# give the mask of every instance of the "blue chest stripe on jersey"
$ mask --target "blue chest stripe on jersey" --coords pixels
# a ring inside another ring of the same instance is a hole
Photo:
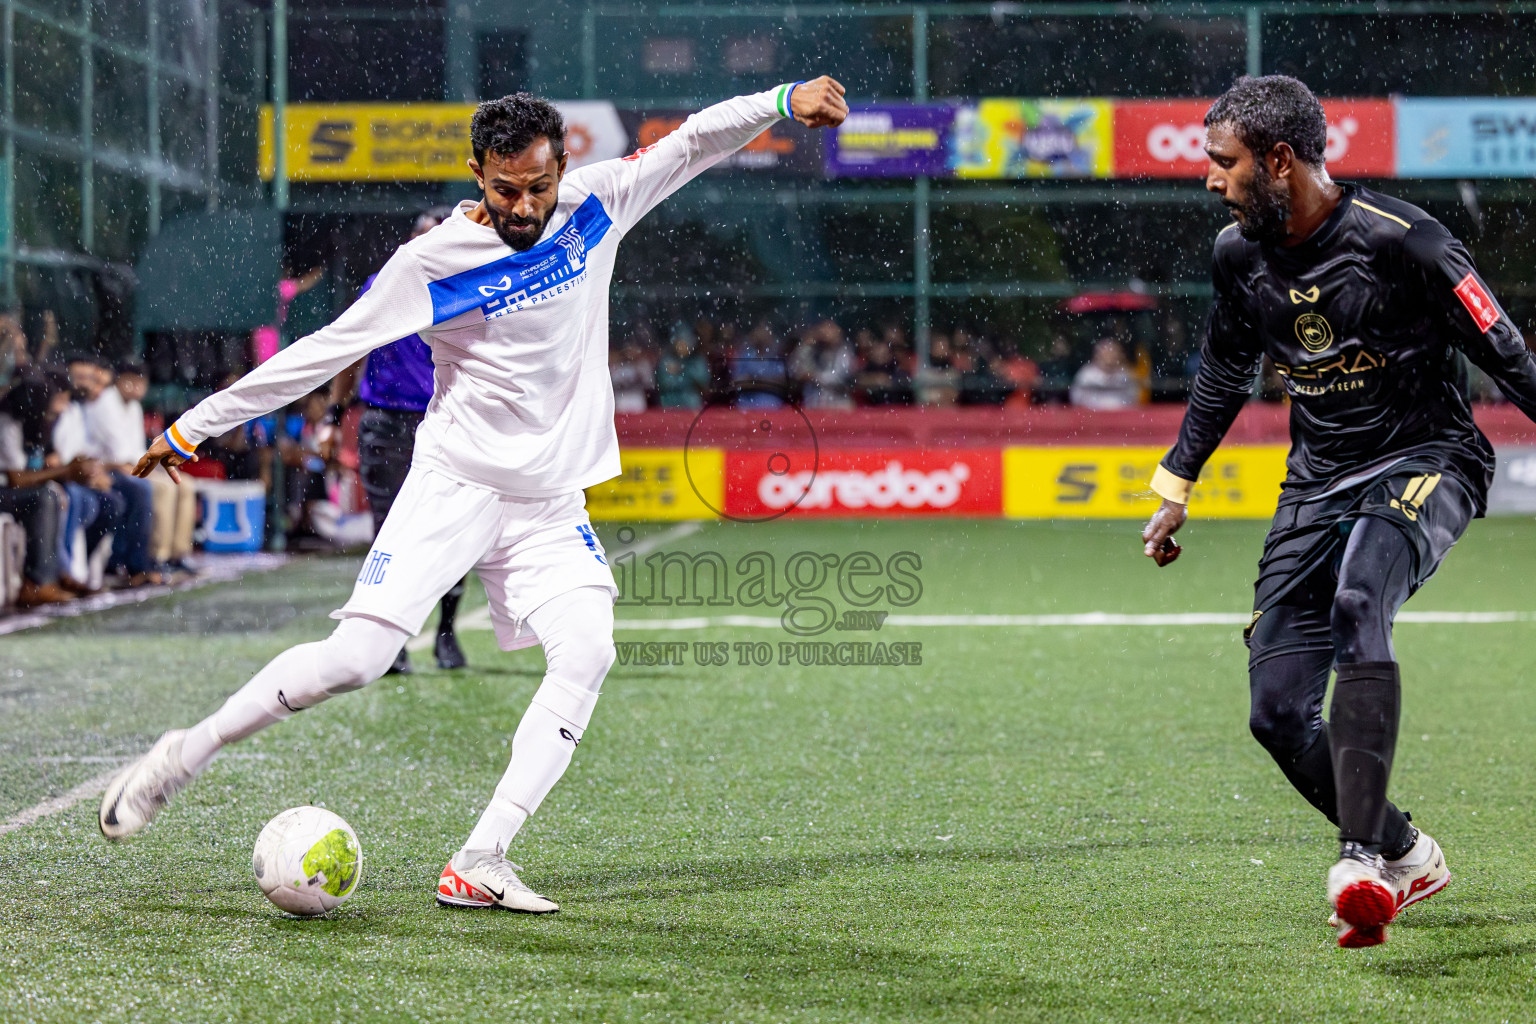
[[[511,312],[539,299],[540,295],[585,273],[587,251],[601,242],[613,223],[596,195],[591,195],[581,204],[564,227],[554,236],[525,251],[429,284],[433,307],[433,324],[439,324],[480,307],[488,318]]]

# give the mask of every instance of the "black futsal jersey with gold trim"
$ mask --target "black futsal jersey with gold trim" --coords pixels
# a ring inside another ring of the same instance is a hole
[[[1536,366],[1521,337],[1480,278],[1466,250],[1440,223],[1418,208],[1353,185],[1345,185],[1342,201],[1324,224],[1300,245],[1284,248],[1245,241],[1234,225],[1217,236],[1214,255],[1215,299],[1189,406],[1175,446],[1161,462],[1166,473],[1193,482],[1249,397],[1261,355],[1271,356],[1291,400],[1291,449],[1281,505],[1413,470],[1456,476],[1481,516],[1494,465],[1492,447],[1473,422],[1456,354],[1458,350],[1490,375],[1526,415],[1536,417]]]

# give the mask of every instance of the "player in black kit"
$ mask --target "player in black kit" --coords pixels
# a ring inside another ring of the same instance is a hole
[[[1423,210],[1354,185],[1331,182],[1324,165],[1326,123],[1321,105],[1304,84],[1286,76],[1240,79],[1207,113],[1208,189],[1219,196],[1237,221],[1217,236],[1213,261],[1215,297],[1191,399],[1175,445],[1157,467],[1151,487],[1164,500],[1144,531],[1145,553],[1164,566],[1180,553],[1171,535],[1184,523],[1195,480],[1249,397],[1262,355],[1271,357],[1291,399],[1289,470],[1259,565],[1253,617],[1248,629],[1252,731],[1301,794],[1338,826],[1342,851],[1327,880],[1341,947],[1378,945],[1397,912],[1439,890],[1450,880],[1439,846],[1386,798],[1399,720],[1400,684],[1390,633],[1397,610],[1434,572],[1472,519],[1482,515],[1494,465],[1492,447],[1473,422],[1463,385],[1462,354],[1490,375],[1521,410],[1536,420],[1536,363],[1457,239]],[[1321,712],[1331,669],[1338,675],[1327,722]]]

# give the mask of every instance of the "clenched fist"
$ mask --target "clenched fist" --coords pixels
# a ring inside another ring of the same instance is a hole
[[[844,98],[846,90],[840,83],[826,75],[796,86],[790,98],[791,112],[794,119],[811,128],[832,127],[842,124],[848,113],[848,106]]]

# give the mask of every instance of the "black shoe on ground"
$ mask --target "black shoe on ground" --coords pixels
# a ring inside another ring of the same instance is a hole
[[[385,673],[385,675],[407,675],[412,674],[412,668],[407,650],[402,647],[390,668]]]
[[[460,669],[467,666],[467,660],[459,645],[455,633],[438,633],[435,640],[434,651],[438,668],[446,670]]]

